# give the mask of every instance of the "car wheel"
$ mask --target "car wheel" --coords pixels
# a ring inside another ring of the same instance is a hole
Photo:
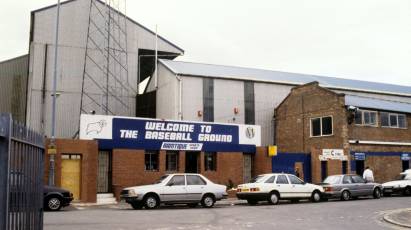
[[[197,207],[198,205],[198,203],[191,203],[186,205],[188,205],[188,207],[193,208]]]
[[[279,203],[279,200],[280,198],[278,194],[279,193],[273,192],[269,194],[268,198],[268,202],[271,204],[275,205]]]
[[[144,204],[145,208],[150,209],[154,209],[158,207],[159,205],[159,201],[156,196],[152,195],[147,195],[144,200]]]
[[[52,211],[56,211],[60,210],[62,206],[61,199],[58,197],[50,197],[46,199],[46,209]]]
[[[346,191],[343,191],[341,195],[341,199],[342,201],[346,201],[350,200],[351,195],[349,191],[345,190]]]
[[[215,200],[213,196],[209,194],[205,194],[207,195],[204,195],[201,201],[201,205],[206,208],[210,208],[214,206],[215,202]]]
[[[137,210],[142,208],[144,206],[139,202],[132,202],[134,203],[130,203],[133,209]]]
[[[318,191],[314,191],[311,196],[311,201],[314,202],[320,202],[321,200],[321,193]]]
[[[248,198],[247,203],[250,205],[255,205],[259,202],[257,200],[249,199]]]
[[[411,196],[411,187],[409,186],[407,186],[404,190],[403,194],[406,196]]]
[[[379,188],[375,188],[373,192],[373,195],[374,199],[380,199],[381,195],[381,190]]]

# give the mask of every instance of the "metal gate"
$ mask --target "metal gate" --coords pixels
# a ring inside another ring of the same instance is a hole
[[[250,154],[243,154],[243,181],[244,183],[248,183],[252,178],[252,155]]]
[[[43,176],[44,140],[43,136],[29,129],[23,125],[13,121],[10,114],[0,114],[0,229],[10,230],[29,229],[35,230],[43,228]]]
[[[111,192],[111,152],[107,151],[99,151],[98,158],[98,168],[97,189],[97,193],[106,193]]]

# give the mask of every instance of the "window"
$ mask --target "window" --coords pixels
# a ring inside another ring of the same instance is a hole
[[[353,183],[365,183],[365,180],[361,177],[357,175],[356,176],[352,176],[352,179]]]
[[[207,184],[206,181],[203,180],[200,176],[192,175],[187,175],[187,185],[205,185]]]
[[[343,184],[351,184],[352,182],[351,176],[344,176],[343,180]]]
[[[167,184],[169,186],[184,186],[185,184],[185,179],[184,175],[177,175],[173,176]]]
[[[279,184],[289,184],[287,179],[285,175],[279,175],[277,178],[277,179],[276,183]]]
[[[376,126],[377,126],[377,112],[375,111],[361,110],[359,110],[355,112],[355,124],[359,125]]]
[[[158,171],[159,154],[158,151],[146,151],[145,156],[145,170],[148,171]]]
[[[244,96],[245,116],[245,124],[255,124],[255,110],[254,87],[254,83],[252,82],[247,81],[245,82],[244,83]]]
[[[300,179],[297,177],[293,175],[290,175],[288,176],[291,183],[292,184],[304,184],[304,182]]]
[[[178,171],[178,151],[166,151],[166,171]]]
[[[203,121],[207,121],[212,122],[214,121],[214,82],[212,78],[203,78]]]
[[[323,136],[328,136],[333,134],[333,130],[332,126],[333,126],[332,118],[331,116],[327,116],[325,117],[315,118],[311,118],[311,135],[312,137]]]
[[[205,171],[216,171],[216,162],[217,158],[216,157],[216,153],[214,152],[205,152],[204,155]]]
[[[381,125],[382,127],[401,128],[407,128],[407,126],[406,115],[402,114],[390,113],[385,112],[381,112]]]
[[[273,176],[271,177],[264,182],[266,183],[274,183],[276,176]]]

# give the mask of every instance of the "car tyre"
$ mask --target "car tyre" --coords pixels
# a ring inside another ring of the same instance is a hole
[[[379,188],[375,188],[373,192],[373,198],[376,199],[380,199],[381,197],[381,190]]]
[[[136,210],[142,209],[143,205],[139,202],[132,202],[134,203],[130,203],[133,209]]]
[[[275,205],[279,203],[279,198],[280,200],[279,194],[276,192],[271,192],[268,197],[268,202],[271,204]]]
[[[313,191],[312,195],[311,196],[311,201],[316,203],[321,201],[322,200],[321,193],[318,191]]]
[[[406,196],[411,196],[411,187],[409,186],[405,187],[405,188],[403,192],[403,195]]]
[[[62,206],[62,202],[61,198],[56,196],[51,196],[53,197],[49,197],[46,199],[45,206],[46,209],[52,211],[56,211],[60,210]]]
[[[346,191],[343,191],[341,195],[341,199],[342,201],[346,201],[350,200],[351,196],[350,192],[348,190],[344,190]]]
[[[159,206],[159,202],[158,198],[154,195],[153,195],[150,194],[146,196],[143,203],[144,203],[144,207],[147,209],[154,209],[158,207]]]
[[[214,206],[215,202],[214,196],[210,195],[212,194],[207,194],[205,195],[204,195],[201,201],[201,205],[205,208],[210,208]]]
[[[249,199],[248,198],[247,203],[250,205],[255,205],[259,202],[257,200]]]

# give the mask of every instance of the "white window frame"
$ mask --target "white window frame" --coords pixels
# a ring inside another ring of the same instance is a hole
[[[404,129],[408,129],[407,115],[406,114],[398,113],[383,112],[383,113],[387,113],[388,115],[388,126],[383,126],[381,121],[381,127],[386,128],[391,128]],[[405,117],[405,127],[399,127],[399,118],[398,118],[400,115]],[[396,117],[397,123],[397,125],[395,126],[391,126],[391,120],[390,118],[392,115]]]
[[[333,124],[334,126],[333,116],[331,115],[325,115],[327,116],[315,117],[310,118],[310,137],[314,138],[317,137],[323,137],[332,136],[334,135],[334,131]],[[322,124],[322,119],[326,117],[331,117],[331,132],[332,130],[331,134],[323,135]],[[320,128],[321,134],[318,136],[313,136],[313,133],[312,120],[317,119],[319,118],[320,120]]]
[[[373,110],[365,110],[361,109],[357,111],[361,113],[361,124],[359,124],[355,123],[355,120],[354,123],[355,125],[360,126],[361,126],[378,127],[378,123],[379,119],[378,112]],[[375,124],[366,124],[365,125],[364,112],[375,113],[376,115],[376,117]]]

